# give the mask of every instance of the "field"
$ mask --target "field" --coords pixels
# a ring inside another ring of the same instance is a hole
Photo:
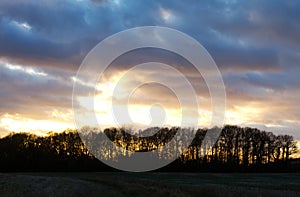
[[[300,174],[222,174],[170,173],[123,173],[118,173],[20,173],[0,174],[0,196],[165,196],[257,196],[300,196]]]

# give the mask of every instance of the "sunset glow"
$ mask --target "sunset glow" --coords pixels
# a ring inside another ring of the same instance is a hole
[[[117,126],[112,113],[111,102],[113,98],[112,94],[119,80],[130,67],[145,62],[150,62],[156,57],[157,62],[163,61],[167,64],[171,65],[186,76],[195,89],[199,103],[199,117],[184,117],[188,119],[198,118],[199,127],[211,127],[212,105],[209,91],[200,73],[195,72],[188,61],[178,55],[163,51],[147,50],[133,52],[116,59],[112,64],[113,69],[109,70],[107,75],[99,81],[96,88],[76,78],[78,68],[90,50],[108,36],[129,28],[148,25],[153,26],[165,26],[179,30],[194,38],[205,47],[215,61],[223,77],[227,95],[225,124],[234,124],[242,126],[252,126],[264,130],[290,134],[299,141],[300,115],[300,91],[299,24],[297,18],[299,14],[299,3],[284,0],[274,6],[267,2],[258,4],[257,2],[235,2],[220,1],[218,6],[205,2],[193,2],[188,4],[178,1],[171,4],[164,2],[158,3],[154,1],[148,2],[146,6],[136,1],[125,2],[120,0],[112,1],[64,1],[65,6],[59,6],[55,3],[45,0],[47,6],[28,1],[24,12],[11,12],[19,6],[19,1],[9,3],[5,1],[1,3],[0,18],[0,135],[4,136],[11,132],[31,132],[44,135],[51,131],[60,132],[68,128],[75,129],[72,107],[73,83],[77,82],[84,88],[95,88],[95,95],[87,95],[83,92],[76,104],[94,112],[99,122],[106,127]],[[154,84],[148,84],[133,91],[127,106],[116,103],[116,108],[127,109],[136,127],[146,127],[156,121],[164,126],[180,126],[182,119],[181,107],[177,97],[167,88]],[[124,89],[135,81],[142,81],[149,78],[154,80],[164,77],[173,82],[180,90],[186,91],[178,82],[176,77],[165,71],[156,74],[149,68],[143,73],[138,73],[134,77],[118,85]],[[161,114],[157,117],[151,117],[151,111],[166,114],[164,121]],[[31,10],[37,10],[37,16],[30,16]],[[89,119],[89,114],[82,113],[82,118]],[[119,126],[128,124],[121,121]],[[193,105],[187,107],[193,110]]]

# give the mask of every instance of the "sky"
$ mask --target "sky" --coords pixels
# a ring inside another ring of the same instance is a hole
[[[58,132],[68,128],[75,129],[72,107],[72,91],[77,71],[84,58],[93,47],[108,36],[130,28],[144,26],[161,26],[173,28],[183,32],[192,37],[202,44],[214,59],[223,77],[227,95],[226,124],[255,127],[278,134],[287,133],[299,140],[300,136],[300,88],[300,2],[291,0],[242,1],[213,0],[169,1],[111,0],[42,0],[38,1],[30,0],[1,0],[0,6],[0,136],[13,132],[27,131],[42,135],[50,131]],[[99,82],[97,98],[100,106],[95,106],[99,112],[98,117],[109,125],[111,120],[106,118],[105,106],[109,99],[109,94],[120,77],[132,65],[154,59],[174,66],[188,77],[195,88],[201,104],[201,126],[207,124],[211,106],[208,89],[201,77],[195,76],[190,64],[179,56],[166,51],[147,49],[136,51],[123,55],[112,63],[113,67],[105,79]],[[180,116],[176,96],[165,87],[153,84],[147,87],[141,87],[132,95],[130,108],[134,119],[139,123],[149,121],[148,107],[158,103],[164,107],[169,119],[165,124],[171,124],[177,121]],[[144,76],[151,74],[151,66],[140,74]],[[165,72],[163,76],[156,75],[155,78],[166,76],[172,79],[171,73]],[[82,105],[89,100],[83,97],[79,104]]]

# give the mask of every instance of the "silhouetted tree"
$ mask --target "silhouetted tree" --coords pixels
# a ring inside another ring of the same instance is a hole
[[[0,168],[2,171],[49,170],[113,170],[96,159],[95,157],[108,160],[113,160],[117,162],[119,158],[126,156],[130,157],[137,152],[144,152],[156,150],[159,158],[165,160],[169,160],[179,155],[173,155],[180,152],[180,156],[176,161],[171,164],[171,169],[177,170],[181,169],[185,169],[190,171],[203,169],[230,170],[236,170],[240,168],[248,170],[252,169],[252,166],[261,166],[265,165],[272,166],[277,166],[277,170],[287,169],[291,155],[297,151],[296,141],[289,135],[275,135],[271,132],[261,131],[255,128],[244,128],[232,125],[227,125],[222,128],[221,133],[216,144],[213,135],[213,129],[200,129],[196,130],[189,128],[181,128],[177,127],[169,128],[161,128],[155,127],[137,131],[142,132],[148,137],[143,137],[134,134],[127,128],[108,128],[103,131],[89,127],[83,127],[79,132],[71,130],[67,130],[61,133],[48,133],[48,135],[43,137],[25,133],[13,133],[0,139]],[[103,139],[111,139],[111,142]],[[182,148],[190,145],[187,149]],[[190,143],[189,139],[193,139]]]

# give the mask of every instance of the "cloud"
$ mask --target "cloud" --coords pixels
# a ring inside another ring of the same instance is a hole
[[[38,3],[31,1],[12,3],[7,1],[1,2],[1,26],[3,30],[0,36],[1,45],[0,49],[1,55],[11,60],[30,61],[31,64],[35,62],[41,66],[49,64],[72,69],[77,69],[87,52],[96,44],[110,34],[132,27],[147,25],[165,25],[179,29],[198,39],[206,47],[216,60],[219,66],[225,69],[229,68],[261,70],[279,69],[278,55],[285,50],[280,46],[289,47],[297,47],[299,39],[299,25],[295,20],[299,17],[296,11],[297,3],[281,2],[275,5],[269,1],[261,3],[257,1],[228,3],[224,1],[191,1],[190,3],[162,1],[157,3],[149,2],[130,1],[125,4],[121,1],[101,1],[96,6],[86,1],[44,1]],[[165,24],[165,18],[161,14],[161,10],[173,14],[177,20],[174,24]],[[26,33],[18,28],[12,27],[12,22],[25,23],[31,27],[30,31]],[[286,25],[289,31],[281,31]]]
[[[0,107],[1,114],[9,113],[26,115],[28,117],[41,118],[45,118],[45,114],[54,109],[70,109],[71,105],[71,97],[73,84],[71,79],[66,80],[66,76],[62,73],[54,76],[44,71],[31,68],[13,65],[1,62],[0,67],[0,96],[1,100]]]
[[[249,109],[258,107],[263,110],[256,117],[252,117],[252,121],[264,125],[270,124],[277,125],[284,125],[292,131],[299,126],[300,109],[298,109],[300,77],[299,67],[300,63],[299,53],[300,39],[300,2],[294,1],[241,1],[207,0],[201,1],[193,0],[188,2],[182,1],[145,1],[134,0],[125,2],[120,0],[109,1],[103,0],[80,1],[68,0],[17,1],[2,0],[0,4],[0,96],[1,100],[0,107],[2,114],[13,114],[18,113],[31,118],[50,117],[53,109],[67,110],[71,108],[72,80],[79,66],[86,55],[92,48],[107,36],[132,27],[151,25],[167,26],[184,32],[196,39],[206,48],[215,60],[221,71],[225,82],[228,99],[227,101],[229,110],[233,111],[241,107],[249,105]],[[111,65],[114,69],[108,70],[108,78],[127,69],[133,65],[149,61],[157,61],[172,65],[186,75],[190,79],[198,94],[205,99],[209,98],[207,87],[202,78],[195,74],[195,69],[184,59],[166,51],[146,49],[142,51],[134,51],[120,57]],[[149,92],[162,95],[167,92],[152,88]],[[9,69],[5,64],[19,65],[22,69]],[[244,114],[250,121],[252,115]],[[173,81],[173,76],[165,75]],[[34,72],[47,75],[34,75]]]

